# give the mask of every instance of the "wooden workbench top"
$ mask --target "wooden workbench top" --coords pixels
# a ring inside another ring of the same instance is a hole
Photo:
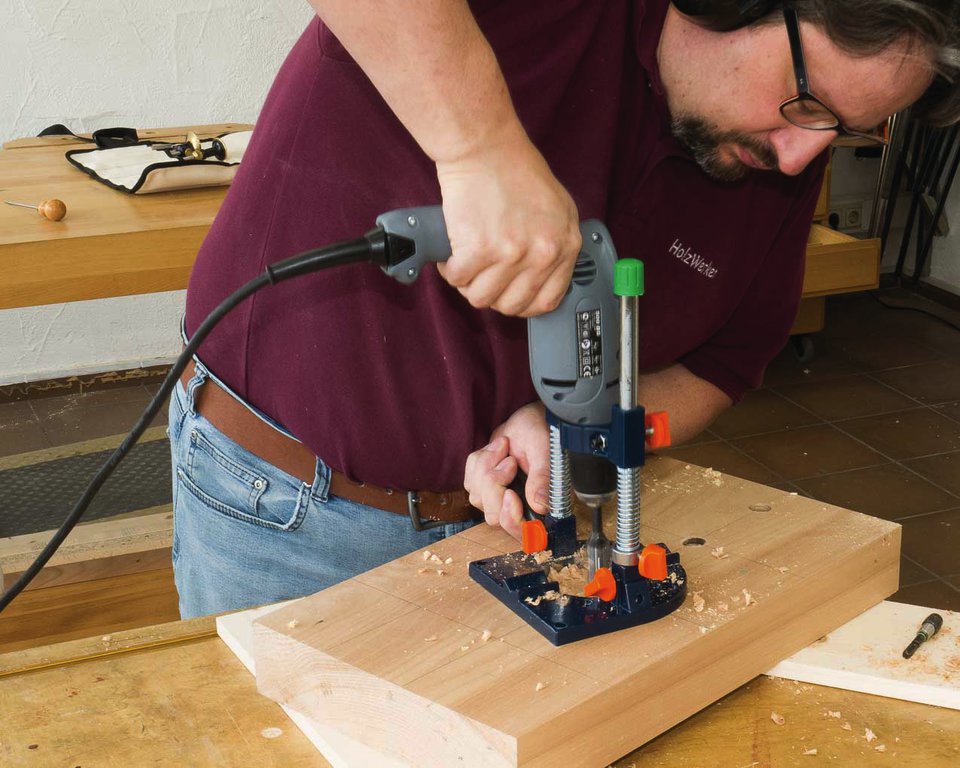
[[[196,253],[226,193],[227,186],[143,195],[131,195],[109,188],[70,165],[64,157],[66,150],[94,147],[70,137],[45,137],[8,142],[0,153],[0,195],[2,199],[37,204],[48,198],[59,198],[67,205],[67,216],[60,222],[49,221],[28,209],[0,204],[0,309],[180,289],[185,288]],[[203,137],[251,128],[245,124],[225,124],[139,131],[141,138],[153,140],[177,139],[191,129]]]
[[[210,618],[125,632],[0,656],[0,763],[4,766],[253,766],[294,768],[329,765],[275,703],[257,693],[254,679],[215,634]],[[779,768],[783,766],[914,766],[926,768],[960,764],[960,712],[839,690],[762,677],[747,684],[614,764],[619,768],[705,768]],[[783,726],[772,722],[772,711],[784,717]],[[870,743],[864,737],[867,727],[878,737]]]

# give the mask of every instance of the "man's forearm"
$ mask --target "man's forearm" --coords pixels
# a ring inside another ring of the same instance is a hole
[[[483,148],[520,139],[523,134],[495,56],[477,24],[466,0],[310,0],[312,6],[365,72],[389,106],[425,152],[435,161],[447,161],[466,157]]]
[[[647,411],[668,411],[672,444],[678,444],[691,440],[709,426],[717,416],[732,405],[730,398],[714,385],[696,376],[683,366],[676,364],[655,373],[640,375],[639,380],[639,401]]]

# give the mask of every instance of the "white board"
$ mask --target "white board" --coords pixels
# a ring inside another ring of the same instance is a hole
[[[870,609],[820,640],[778,664],[765,674],[772,676],[960,710],[960,613],[885,601]],[[935,612],[943,616],[943,626],[937,634],[919,648],[911,659],[903,659],[902,653],[928,615]]]

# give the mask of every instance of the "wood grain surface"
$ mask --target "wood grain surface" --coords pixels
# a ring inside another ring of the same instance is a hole
[[[468,562],[517,549],[515,542],[498,529],[479,526],[429,548],[445,565],[424,568],[424,553],[414,553],[267,615],[254,625],[258,689],[321,725],[409,763],[547,766],[604,765],[640,746],[897,590],[900,526],[669,459],[657,458],[644,467],[642,542],[661,541],[682,552],[691,591],[681,610],[652,624],[555,648],[467,576]],[[703,546],[683,546],[692,537],[706,540]]]

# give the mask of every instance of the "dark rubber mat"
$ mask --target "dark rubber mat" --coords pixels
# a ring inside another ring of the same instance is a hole
[[[69,457],[0,471],[0,537],[13,536],[58,528],[74,506],[89,483],[113,451],[107,450],[99,452]],[[82,522],[171,503],[171,476],[169,440],[159,439],[136,445],[105,483],[82,518]]]

